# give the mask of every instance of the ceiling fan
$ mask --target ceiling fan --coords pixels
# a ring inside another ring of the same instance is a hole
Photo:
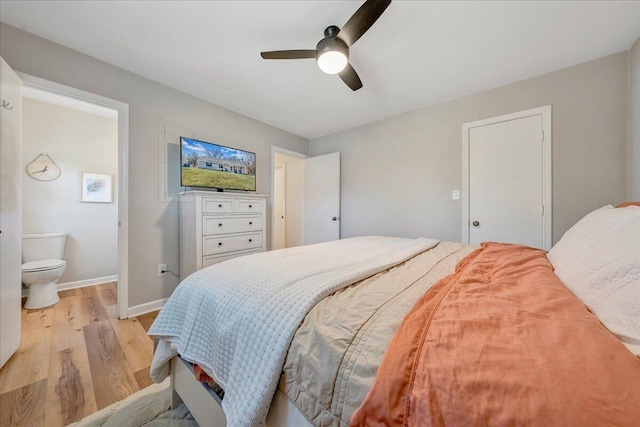
[[[298,59],[315,58],[320,69],[328,74],[337,74],[354,92],[363,86],[358,74],[349,62],[349,49],[377,20],[389,5],[392,0],[367,0],[349,19],[341,29],[333,25],[326,28],[324,32],[324,37],[313,50],[288,50],[261,52],[262,59]]]

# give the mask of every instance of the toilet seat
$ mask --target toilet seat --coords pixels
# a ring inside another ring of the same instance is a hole
[[[40,260],[28,262],[22,265],[22,272],[35,272],[46,271],[56,269],[61,267],[66,266],[66,261],[57,259],[49,259],[45,260]]]

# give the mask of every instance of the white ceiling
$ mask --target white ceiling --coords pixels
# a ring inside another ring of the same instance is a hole
[[[474,2],[393,1],[385,13],[351,49],[351,60],[365,87],[354,93],[337,77],[321,73],[314,60],[268,61],[260,58],[259,51],[287,49],[313,49],[322,36],[324,28],[333,24],[341,27],[362,2],[358,1],[53,1],[1,1],[0,19],[7,23],[180,90],[306,138],[322,136],[417,108],[498,86],[626,50],[640,37],[640,1],[552,1]]]

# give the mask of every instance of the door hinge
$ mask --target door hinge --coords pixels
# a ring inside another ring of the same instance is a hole
[[[544,130],[542,130],[542,137],[541,142],[544,142],[545,136]]]
[[[541,207],[541,215],[544,216],[544,210],[545,212],[544,205],[545,204],[542,204]]]

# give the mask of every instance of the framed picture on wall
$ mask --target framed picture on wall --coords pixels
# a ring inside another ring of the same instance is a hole
[[[112,202],[112,176],[107,174],[102,174],[88,173],[82,172],[82,189],[81,202],[110,203]]]

